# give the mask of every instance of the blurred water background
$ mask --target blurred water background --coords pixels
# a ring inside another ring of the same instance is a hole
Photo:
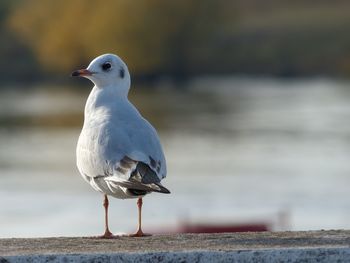
[[[350,38],[347,32],[350,27],[349,3],[345,1],[263,1],[199,1],[179,1],[168,3],[161,1],[105,1],[101,4],[90,1],[34,1],[3,1],[0,5],[0,73],[0,211],[0,237],[69,236],[100,234],[103,228],[102,196],[91,188],[80,176],[75,166],[75,147],[83,120],[83,106],[92,86],[88,81],[68,78],[70,71],[84,67],[94,56],[107,52],[117,53],[128,63],[133,79],[130,99],[159,132],[168,162],[168,176],[163,183],[172,191],[171,195],[152,194],[144,199],[143,222],[147,231],[172,231],[184,222],[219,224],[266,223],[272,231],[350,228],[350,122]],[[136,201],[111,199],[110,224],[113,231],[130,232],[135,229],[137,216]],[[133,10],[134,16],[127,16],[127,10]]]

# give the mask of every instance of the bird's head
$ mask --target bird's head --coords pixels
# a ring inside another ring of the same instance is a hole
[[[109,87],[110,86],[128,90],[130,86],[130,75],[127,67],[125,63],[117,56],[113,54],[104,54],[94,59],[89,65],[86,69],[82,69],[72,72],[71,76],[77,77],[76,76],[88,78],[90,80],[99,88]]]

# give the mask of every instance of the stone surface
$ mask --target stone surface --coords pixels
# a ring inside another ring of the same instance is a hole
[[[304,260],[303,262],[350,262],[350,231],[339,230],[339,231],[278,232],[207,234],[193,234],[159,235],[140,238],[122,237],[108,240],[85,237],[22,238],[0,239],[0,262],[74,262],[78,261],[91,262],[106,262],[122,260],[128,262],[156,262],[187,261],[208,262],[213,260],[225,262],[297,262]]]

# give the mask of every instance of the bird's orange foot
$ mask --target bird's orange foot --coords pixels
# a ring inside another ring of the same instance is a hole
[[[142,230],[138,230],[137,232],[133,234],[130,234],[127,236],[132,237],[143,237],[152,236],[152,235],[147,233],[143,233],[143,232]]]
[[[119,237],[118,235],[114,235],[108,230],[109,231],[104,231],[106,232],[102,235],[98,236],[94,236],[91,238],[104,239],[114,239]]]
[[[97,238],[106,239],[111,239],[118,238],[118,236],[117,235],[109,234],[105,235],[107,234],[104,234],[100,236]]]

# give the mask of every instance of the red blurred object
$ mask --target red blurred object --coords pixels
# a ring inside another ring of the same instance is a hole
[[[269,231],[267,224],[266,224],[260,223],[262,224],[246,224],[224,225],[202,224],[187,224],[181,226],[178,230],[179,233],[213,233],[234,232],[256,232]]]
[[[178,227],[165,229],[159,229],[148,232],[152,233],[163,234],[187,233],[223,233],[246,232],[256,232],[271,231],[270,226],[265,223],[248,223],[242,224],[238,223],[234,224],[212,224],[200,223],[196,224],[192,223],[181,223]]]

